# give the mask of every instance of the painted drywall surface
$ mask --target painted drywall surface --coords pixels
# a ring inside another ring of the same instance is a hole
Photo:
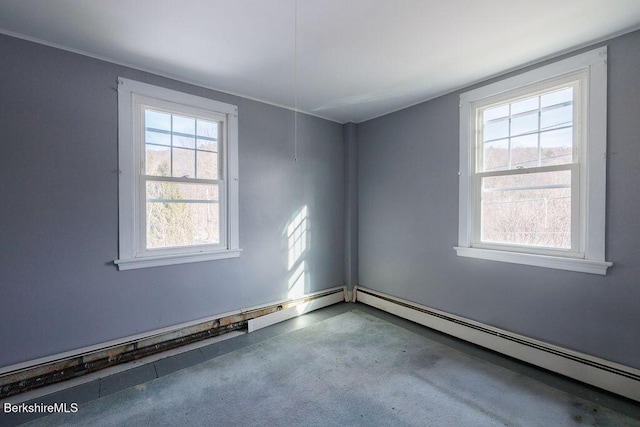
[[[279,108],[193,86],[97,60],[5,36],[0,36],[0,137],[1,144],[0,229],[0,367],[172,325],[287,298],[289,291],[288,246],[285,232],[287,223],[301,206],[308,206],[311,244],[304,253],[306,264],[304,292],[312,292],[344,283],[343,248],[344,224],[342,213],[344,209],[342,125],[300,115],[298,130],[300,160],[293,161],[293,113]],[[244,251],[240,258],[118,272],[112,262],[118,256],[118,217],[117,106],[116,77],[121,76],[239,105],[240,239]]]
[[[345,284],[351,291],[358,282],[358,220],[357,167],[358,154],[357,151],[357,125],[354,123],[346,123],[343,128],[345,175]]]
[[[602,276],[460,257],[453,250],[458,238],[458,179],[459,91],[390,115],[358,125],[359,147],[359,273],[361,285],[482,322],[640,369],[640,303],[640,265],[638,261],[640,236],[639,212],[640,130],[640,31],[608,41],[608,103],[607,260],[615,263],[606,276]]]
[[[274,289],[268,283],[277,283],[284,298],[299,291],[303,281],[305,292],[312,292],[344,283],[343,264],[344,204],[342,147],[342,126],[304,115],[298,115],[297,151],[295,146],[293,113],[256,102],[242,99],[239,105],[240,113],[252,118],[240,124],[240,140],[243,144],[240,151],[241,196],[240,237],[243,249],[242,260],[247,265],[239,270],[240,282],[256,284],[243,290],[242,300],[255,304],[273,300]],[[289,256],[290,247],[296,240],[288,234],[291,227],[303,227],[305,243],[302,252],[292,260]],[[306,215],[298,216],[306,207]],[[244,242],[254,242],[250,246]]]

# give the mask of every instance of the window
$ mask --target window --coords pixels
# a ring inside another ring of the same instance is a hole
[[[119,259],[115,261],[120,270],[227,258],[239,256],[238,231],[237,107],[231,105],[122,78],[118,81],[119,157]]]
[[[459,238],[457,255],[599,274],[605,274],[611,263],[604,261],[606,146],[606,47],[604,47],[461,94],[460,139]]]

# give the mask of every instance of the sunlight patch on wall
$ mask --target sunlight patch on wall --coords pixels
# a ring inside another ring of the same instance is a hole
[[[290,277],[288,283],[288,287],[289,291],[287,297],[291,299],[301,298],[305,294],[305,290],[306,262],[302,261],[298,266],[293,272]]]
[[[307,264],[304,258],[308,248],[308,210],[307,206],[303,206],[297,214],[292,219],[287,226],[288,260],[289,279],[288,280],[288,298],[293,299],[302,297],[305,293],[306,289],[307,275]]]
[[[289,271],[293,269],[295,265],[301,258],[307,248],[307,208],[305,205],[287,226],[288,252],[288,265]]]

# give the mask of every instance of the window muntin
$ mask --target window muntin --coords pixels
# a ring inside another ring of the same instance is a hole
[[[119,79],[118,102],[120,179],[119,184],[119,259],[115,261],[120,270],[227,258],[239,256],[238,233],[238,196],[237,107],[227,104],[126,79]]]

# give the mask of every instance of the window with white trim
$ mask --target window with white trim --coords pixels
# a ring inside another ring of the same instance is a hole
[[[114,262],[120,270],[229,258],[239,256],[238,233],[237,106],[122,78],[118,80],[119,156],[119,259]]]
[[[606,150],[606,46],[461,94],[460,138],[459,239],[457,255],[598,274],[605,274],[610,264],[604,259]]]

